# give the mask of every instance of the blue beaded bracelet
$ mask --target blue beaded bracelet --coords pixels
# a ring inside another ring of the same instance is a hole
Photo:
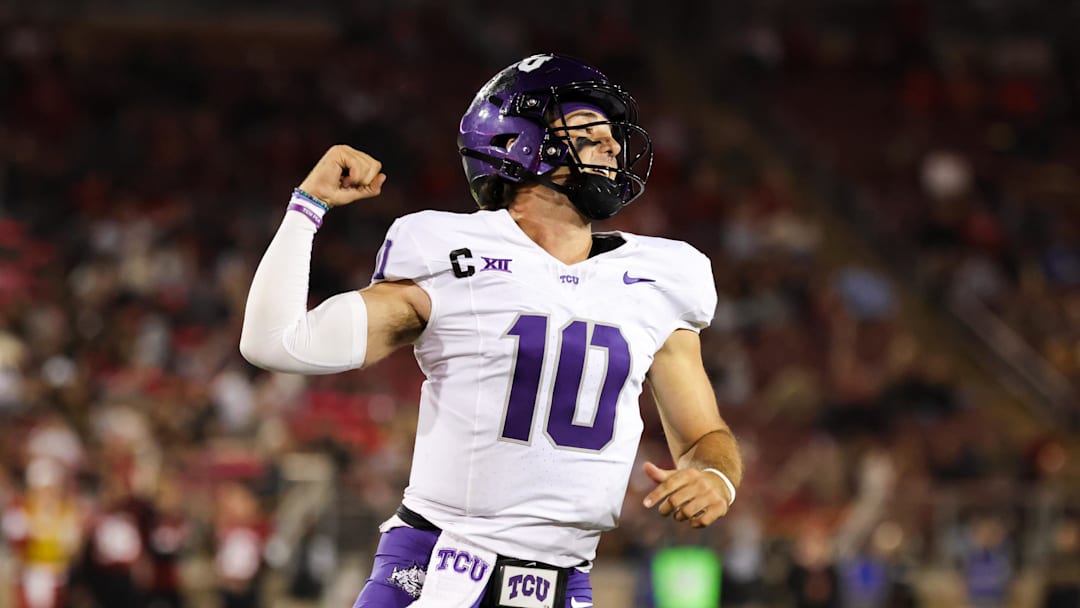
[[[325,211],[329,211],[330,206],[314,196],[299,188],[295,188],[292,193],[320,207]]]

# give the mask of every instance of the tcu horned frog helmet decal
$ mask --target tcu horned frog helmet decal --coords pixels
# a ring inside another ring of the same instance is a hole
[[[502,70],[480,89],[461,120],[458,143],[470,189],[478,204],[485,206],[481,191],[485,182],[494,179],[514,183],[534,181],[564,193],[585,216],[595,220],[609,218],[643,193],[652,162],[652,146],[648,133],[637,124],[637,105],[632,97],[598,70],[578,60],[560,55],[544,54],[529,57]],[[553,128],[550,123],[566,114],[582,108],[598,109],[607,119],[573,127],[578,128],[607,124],[621,148],[614,179],[609,179],[610,167],[583,164],[565,128]],[[570,167],[571,175],[565,184],[555,184],[546,176],[560,166]],[[602,175],[589,169],[607,171]]]

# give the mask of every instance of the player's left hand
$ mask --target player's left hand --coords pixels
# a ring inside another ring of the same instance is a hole
[[[665,470],[649,462],[645,462],[643,469],[647,476],[659,485],[645,497],[643,504],[647,509],[659,504],[658,511],[663,517],[674,513],[675,521],[689,521],[692,527],[701,528],[708,526],[727,513],[729,506],[728,490],[721,479],[714,474],[695,469]]]

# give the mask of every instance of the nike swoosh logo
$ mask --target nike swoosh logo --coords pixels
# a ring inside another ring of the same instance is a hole
[[[655,282],[654,279],[639,277],[633,277],[629,276],[628,272],[624,272],[623,279],[624,284],[628,285],[637,283],[642,282]]]
[[[593,602],[584,601],[580,601],[572,597],[570,601],[571,608],[588,608],[593,606]]]

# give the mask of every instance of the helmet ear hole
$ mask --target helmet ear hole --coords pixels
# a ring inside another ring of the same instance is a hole
[[[490,146],[506,150],[510,147],[509,146],[519,137],[515,134],[500,134],[493,137],[490,142]]]

